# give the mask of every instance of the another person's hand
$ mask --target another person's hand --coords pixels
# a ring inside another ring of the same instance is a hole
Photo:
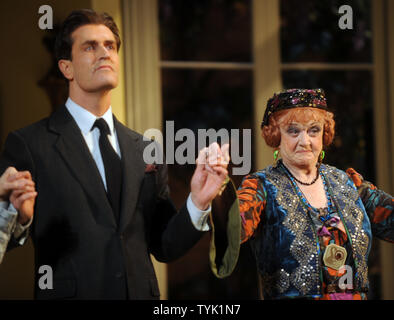
[[[0,201],[8,201],[11,191],[16,189],[29,191],[34,190],[35,185],[32,179],[31,175],[29,171],[22,171],[18,172],[14,167],[8,167],[4,173],[0,177]]]
[[[12,204],[19,213],[18,216],[18,222],[23,225],[30,221],[33,216],[34,210],[35,197],[37,196],[37,192],[35,190],[35,185],[32,179],[31,175],[29,171],[22,171],[18,172],[15,168],[9,167],[3,174],[0,178],[0,201],[8,201],[12,203]]]
[[[19,190],[18,189],[11,192],[10,201],[18,212],[18,221],[21,225],[25,225],[30,221],[33,216],[34,212],[35,199],[37,195],[37,191],[33,191]]]
[[[201,150],[196,161],[196,168],[191,181],[191,198],[196,207],[202,210],[206,210],[212,201],[218,194],[221,190],[224,182],[226,181],[228,173],[227,167],[230,160],[229,153],[229,145],[225,144],[221,149],[217,143],[213,143],[207,148]]]

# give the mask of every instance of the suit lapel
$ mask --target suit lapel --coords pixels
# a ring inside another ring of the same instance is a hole
[[[120,222],[120,231],[123,231],[131,220],[133,214],[138,200],[140,187],[144,177],[145,165],[143,158],[143,152],[142,147],[138,142],[138,135],[132,135],[130,130],[124,126],[114,117],[114,123],[121,152],[122,161],[123,179]]]
[[[87,194],[90,203],[94,205],[92,212],[98,224],[108,227],[109,226],[115,228],[117,227],[112,209],[108,200],[102,180],[96,164],[76,123],[66,108],[62,107],[51,116],[48,129],[60,135],[55,144],[56,148],[74,176],[79,182]]]

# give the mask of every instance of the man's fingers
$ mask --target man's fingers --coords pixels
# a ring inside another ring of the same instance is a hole
[[[28,188],[35,187],[35,183],[31,180],[27,179],[20,179],[13,181],[4,183],[6,189],[7,188],[9,190],[19,189],[23,189]]]
[[[213,173],[214,175],[215,172],[210,165],[206,164],[204,168],[204,169],[210,173]]]
[[[32,179],[31,175],[29,171],[22,171],[18,172],[15,172],[11,174],[8,178],[9,183],[10,182],[21,179],[25,179],[32,180]]]
[[[7,176],[10,176],[15,174],[19,171],[15,170],[17,169],[13,167],[9,167],[5,170],[4,174]]]
[[[216,176],[223,175],[227,176],[228,174],[228,173],[227,169],[222,166],[218,165],[212,166],[206,165],[206,170],[210,173]]]
[[[21,195],[31,193],[36,193],[36,190],[33,188],[29,188],[27,189],[17,189],[13,190],[10,196],[10,198],[11,198],[15,199],[20,197]]]
[[[26,186],[21,189],[14,189],[16,190],[20,190],[24,192],[34,192],[36,191],[34,186]]]
[[[221,149],[222,153],[222,155],[224,162],[228,164],[230,160],[229,147],[230,147],[228,143],[226,144],[224,144]]]
[[[227,176],[228,174],[228,173],[227,169],[224,168],[220,166],[215,166],[212,168],[214,172],[218,175],[223,176]]]
[[[38,193],[36,192],[28,192],[26,193],[25,193],[18,197],[17,200],[18,201],[19,201],[21,205],[24,201],[35,198],[36,197]]]
[[[19,211],[24,201],[33,199],[39,194],[36,192],[28,192],[24,193],[18,192],[13,192],[11,196],[10,195],[10,199],[14,207]]]
[[[13,199],[17,199],[18,197],[24,193],[24,191],[19,189],[12,191],[10,198]]]

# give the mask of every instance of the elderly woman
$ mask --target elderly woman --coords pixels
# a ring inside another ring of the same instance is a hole
[[[280,93],[269,100],[262,124],[262,135],[268,145],[274,149],[275,164],[245,177],[238,191],[233,190],[232,184],[228,184],[221,197],[217,197],[213,204],[212,224],[214,232],[211,245],[211,267],[217,277],[227,277],[233,270],[237,261],[240,244],[249,240],[254,251],[262,286],[262,295],[267,299],[292,298],[341,299],[365,299],[368,288],[368,256],[371,246],[372,236],[394,242],[394,202],[393,197],[379,190],[351,168],[345,172],[323,163],[324,151],[333,141],[335,124],[332,113],[328,109],[323,90],[290,89]],[[229,201],[230,196],[235,198],[236,202]]]
[[[34,206],[34,202],[37,195],[30,173],[27,171],[22,171],[18,172],[15,168],[9,167],[0,177],[0,264],[11,239],[10,248],[19,245],[23,245],[27,237],[27,230],[32,221]]]

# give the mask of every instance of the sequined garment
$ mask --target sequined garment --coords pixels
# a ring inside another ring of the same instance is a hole
[[[255,254],[262,284],[264,299],[293,298],[301,297],[323,299],[329,299],[334,297],[327,294],[327,276],[323,273],[322,254],[327,245],[317,234],[317,228],[282,166],[270,166],[270,167],[245,177],[237,193],[239,204],[241,242],[250,241]],[[360,175],[352,169],[348,169],[347,173],[327,165],[321,165],[321,172],[325,179],[332,198],[338,208],[339,225],[335,232],[347,229],[349,235],[349,239],[337,233],[336,243],[340,245],[348,244],[353,277],[353,287],[352,294],[354,299],[364,298],[368,288],[368,256],[371,246],[372,235],[390,241],[394,241],[394,232],[393,197],[379,190],[368,182],[364,181]],[[237,253],[234,259],[226,259],[226,264],[236,264]],[[230,231],[228,235],[230,247],[235,240]],[[233,270],[227,266],[222,270]],[[221,277],[227,276],[221,273]]]

